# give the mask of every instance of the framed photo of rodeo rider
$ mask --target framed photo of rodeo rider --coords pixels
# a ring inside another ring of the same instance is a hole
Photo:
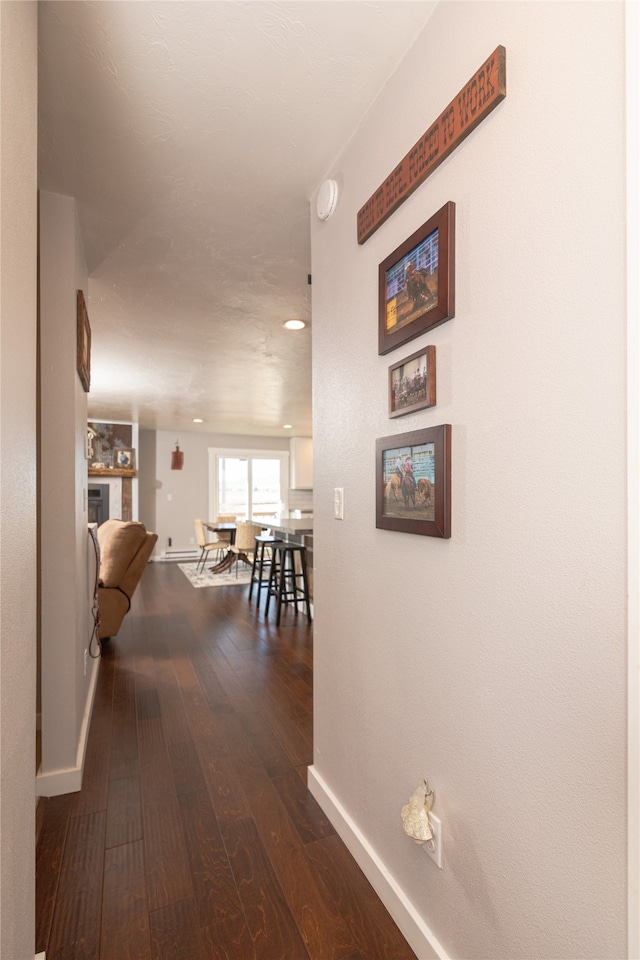
[[[379,355],[383,355],[432,328],[454,317],[455,313],[455,204],[449,201],[379,265]]]
[[[376,528],[409,533],[448,539],[451,535],[451,424],[445,424],[381,438],[376,441]]]
[[[394,418],[436,405],[436,346],[430,345],[389,367],[389,417]]]

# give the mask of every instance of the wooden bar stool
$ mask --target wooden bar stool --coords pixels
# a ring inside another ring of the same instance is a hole
[[[257,594],[256,603],[259,608],[261,590],[268,587],[271,570],[274,560],[272,548],[273,544],[282,542],[276,536],[261,535],[255,536],[255,547],[251,575],[249,595],[249,600],[251,600],[254,583],[257,584]],[[269,570],[269,578],[265,577],[265,570]]]
[[[267,599],[265,609],[265,618],[268,614],[272,594],[276,599],[276,625],[280,625],[281,609],[283,603],[294,603],[297,615],[299,602],[305,603],[307,619],[311,624],[310,598],[307,578],[306,557],[306,549],[303,545],[286,542],[275,542],[272,547],[273,555],[267,592]]]

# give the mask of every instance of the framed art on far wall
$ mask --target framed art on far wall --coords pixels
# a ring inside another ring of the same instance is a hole
[[[84,391],[88,393],[90,389],[91,332],[83,291],[80,288],[77,292],[77,369]]]
[[[437,426],[381,438],[376,441],[376,528],[448,539],[451,535],[451,424]]]
[[[136,466],[135,457],[135,450],[133,449],[116,447],[114,450],[114,468],[127,469],[133,470]]]
[[[389,417],[394,418],[404,415],[436,405],[436,347],[430,345],[389,367]]]
[[[430,329],[455,316],[455,204],[449,201],[379,265],[379,355],[383,355]]]

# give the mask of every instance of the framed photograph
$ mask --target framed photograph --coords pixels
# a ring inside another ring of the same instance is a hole
[[[379,265],[379,355],[383,355],[430,329],[452,318],[455,313],[455,204],[451,201],[446,204]]]
[[[114,468],[121,469],[135,469],[135,450],[128,448],[114,448]]]
[[[376,440],[376,528],[449,539],[451,527],[451,425],[445,424],[383,438]]]
[[[90,392],[90,369],[91,347],[91,333],[84,295],[82,290],[77,290],[77,370],[85,392]]]
[[[404,415],[436,405],[436,347],[430,345],[389,367],[389,417],[394,418]]]

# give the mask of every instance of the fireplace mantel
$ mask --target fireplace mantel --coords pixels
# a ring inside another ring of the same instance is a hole
[[[93,477],[101,477],[105,478],[114,477],[137,477],[137,471],[133,469],[115,468],[96,469],[96,468],[89,467],[88,472],[88,476]]]

